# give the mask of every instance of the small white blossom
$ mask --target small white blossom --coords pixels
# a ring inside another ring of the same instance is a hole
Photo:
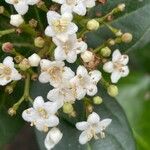
[[[13,15],[11,15],[10,18],[10,24],[16,27],[19,27],[22,23],[23,25],[24,20],[21,15],[17,14]]]
[[[47,17],[48,23],[49,24],[45,31],[45,33],[46,35],[51,37],[55,37],[64,42],[68,41],[69,35],[75,34],[73,33],[77,32],[78,28],[76,24],[72,22],[71,22],[73,17],[72,16],[71,14],[65,13],[61,15],[54,11],[50,11],[47,13]]]
[[[94,54],[90,51],[87,50],[81,54],[81,57],[84,63],[85,62],[86,63],[94,60]]]
[[[42,59],[40,62],[41,69],[41,73],[39,77],[39,81],[42,83],[46,83],[50,82],[51,85],[55,87],[58,87],[64,83],[69,80],[73,77],[74,77],[74,73],[70,68],[65,66],[64,62],[60,61],[50,61],[46,59]]]
[[[22,78],[21,74],[17,73],[19,72],[14,68],[14,65],[13,58],[8,56],[9,57],[6,57],[3,62],[4,63],[0,63],[0,85],[3,86],[14,80],[16,81],[21,79]]]
[[[129,69],[127,65],[128,61],[129,61],[129,57],[126,55],[121,55],[120,51],[119,50],[115,50],[113,53],[112,57],[112,61],[106,62],[103,67],[104,71],[109,72],[107,73],[111,73],[111,79],[112,83],[117,83],[120,78],[122,77],[126,77],[129,73]]]
[[[77,54],[81,53],[87,50],[87,45],[86,43],[82,41],[78,41],[76,34],[72,34],[74,35],[70,35],[68,40],[65,42],[61,42],[63,41],[56,39],[58,38],[53,38],[53,42],[57,45],[57,49],[56,47],[54,55],[56,60],[60,60],[61,61],[65,60],[70,63],[74,63],[75,62],[77,58]]]
[[[55,145],[59,143],[58,142],[62,139],[63,135],[59,129],[57,128],[52,128],[48,133],[45,139],[45,143],[44,141],[45,145],[45,146],[47,150],[52,150],[50,149],[54,148]]]
[[[66,12],[70,13],[74,12],[78,14],[79,15],[84,16],[86,13],[86,8],[91,8],[95,6],[96,4],[96,0],[52,0],[57,3],[62,4],[61,7],[61,13],[65,13]]]
[[[101,138],[105,138],[105,134],[104,131],[109,124],[110,124],[112,120],[108,118],[109,119],[105,119],[101,121],[100,122],[100,118],[98,114],[94,112],[88,116],[87,122],[85,121],[76,123],[76,128],[81,131],[82,131],[81,136],[80,134],[79,140],[80,144],[85,144],[89,141],[94,137],[95,139],[99,139],[101,136]],[[100,137],[98,137],[98,134],[100,134]]]
[[[41,59],[40,56],[35,53],[33,54],[29,57],[28,56],[29,63],[31,66],[36,67],[39,65]]]
[[[83,66],[79,66],[77,69],[76,76],[73,78],[71,80],[72,87],[76,89],[76,98],[79,100],[85,97],[86,94],[90,96],[94,96],[97,92],[98,91],[97,86],[98,81],[101,79],[101,72],[97,70],[91,71],[88,73],[87,69]]]
[[[5,3],[6,1],[9,5],[10,4],[14,5],[15,8],[18,13],[18,14],[22,15],[26,14],[29,8],[28,4],[29,5],[33,5],[36,4],[41,0],[5,0]]]
[[[48,127],[54,127],[58,125],[59,124],[59,120],[57,116],[55,114],[57,111],[57,105],[55,103],[51,102],[44,102],[43,98],[40,96],[39,96],[34,100],[33,107],[30,108],[24,111],[22,114],[23,119],[28,122],[31,122],[31,125],[35,125],[38,130],[47,132],[48,131]]]
[[[60,87],[58,88],[54,88],[52,91],[51,89],[47,95],[47,98],[51,101],[57,103],[58,108],[60,108],[65,104],[63,103],[68,103],[66,102],[73,104],[75,102],[76,98],[76,93],[74,89],[72,88],[71,87],[68,81],[67,83],[66,81],[65,86]]]

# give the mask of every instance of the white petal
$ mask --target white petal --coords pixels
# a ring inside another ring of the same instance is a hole
[[[89,73],[92,83],[97,83],[101,78],[101,72],[97,70],[96,70],[89,72]]]
[[[128,55],[122,55],[120,59],[120,63],[124,65],[127,65],[128,61],[129,63],[129,59]]]
[[[61,16],[59,16],[61,15],[54,11],[48,11],[47,15],[47,19],[50,26],[51,24],[54,20],[60,19]]]
[[[4,78],[0,78],[0,84],[1,86],[5,86],[7,84],[12,81],[12,79],[8,80]]]
[[[73,18],[73,15],[70,13],[67,12],[62,14],[62,18],[67,20],[71,22]]]
[[[55,114],[57,111],[58,110],[57,103],[53,102],[45,102],[44,105],[44,109],[50,114]]]
[[[17,70],[14,68],[13,67],[11,76],[12,80],[13,80],[17,81],[21,79],[22,78],[21,74],[19,74]]]
[[[86,5],[87,8],[91,8],[95,6],[96,5],[95,0],[87,0],[85,1]]]
[[[29,5],[33,5],[38,3],[40,0],[27,0],[27,4]]]
[[[51,0],[56,3],[63,4],[65,1],[66,0]]]
[[[129,69],[128,66],[125,66],[121,68],[122,72],[121,70],[121,75],[122,77],[126,77],[129,73]]]
[[[36,109],[41,108],[39,107],[44,107],[44,100],[41,96],[37,96],[39,97],[36,97],[33,103],[33,107]]]
[[[67,12],[68,13],[72,13],[72,7],[70,5],[64,4],[61,6],[61,14],[63,14]]]
[[[88,48],[87,43],[86,43],[82,41],[81,42],[77,42],[76,46],[76,50],[77,54],[85,52],[87,49]]]
[[[54,53],[55,59],[61,61],[65,60],[66,59],[66,55],[63,49],[59,46],[55,49]]]
[[[54,115],[50,115],[47,121],[46,122],[49,128],[50,127],[54,127],[58,125],[59,124],[59,120],[57,116]]]
[[[76,51],[70,51],[67,55],[67,59],[66,57],[67,62],[72,63],[74,63],[77,59],[77,55]]]
[[[76,92],[76,98],[79,100],[83,99],[85,97],[86,93],[86,89],[84,89],[81,87],[77,87]]]
[[[7,67],[14,68],[14,65],[13,58],[9,56],[7,57],[3,60],[3,64],[7,66]]]
[[[113,69],[113,64],[110,60],[109,62],[107,62],[103,65],[103,69],[104,71],[109,73],[113,72],[114,68]]]
[[[47,28],[45,30],[45,35],[50,36],[51,37],[55,35],[55,34],[51,26],[47,26]]]
[[[94,96],[98,91],[97,86],[94,84],[90,84],[90,85],[86,87],[87,91],[87,95],[92,96]]]
[[[77,73],[76,74],[83,77],[87,75],[88,74],[87,69],[83,66],[80,65],[77,69]]]
[[[78,30],[78,28],[76,24],[71,22],[69,26],[68,25],[68,29],[67,34],[71,35],[77,32]]]
[[[61,98],[60,95],[61,97],[59,90],[60,89],[53,89],[49,91],[47,95],[47,99],[49,99],[51,101],[56,101]]]
[[[46,72],[42,72],[39,76],[39,81],[42,83],[46,83],[50,82],[50,77],[48,73]]]
[[[47,59],[43,59],[40,61],[40,65],[42,69],[47,69],[51,66],[52,62]]]
[[[121,56],[121,54],[119,50],[118,49],[114,51],[112,57],[112,61],[115,62],[119,60]]]
[[[10,4],[14,4],[12,0],[5,0],[6,3]]]
[[[82,131],[87,129],[89,124],[85,121],[81,122],[76,123],[76,127],[77,129]]]
[[[121,77],[121,72],[117,71],[114,71],[111,75],[111,79],[112,83],[117,83],[118,81]]]
[[[92,137],[89,137],[87,133],[85,132],[87,131],[83,131],[79,137],[79,143],[83,145],[84,144],[85,144],[89,141],[90,141]]]
[[[13,6],[15,7],[15,8],[18,13],[18,14],[23,15],[27,13],[29,7],[28,6],[26,3],[27,2],[21,1]]]
[[[86,13],[86,6],[82,3],[84,2],[79,2],[78,5],[76,5],[73,9],[73,11],[79,15],[84,16]]]
[[[87,122],[89,122],[91,124],[95,124],[99,122],[100,120],[100,118],[98,114],[94,112],[88,116]]]
[[[62,34],[57,34],[56,37],[57,38],[63,42],[66,42],[68,40],[68,36],[70,36],[66,33],[60,33]]]
[[[67,80],[69,80],[74,77],[75,73],[68,67],[64,67],[63,78]]]
[[[56,46],[62,46],[63,44],[64,43],[55,37],[53,37],[52,40]]]
[[[99,126],[104,129],[112,122],[112,119],[102,119],[104,120],[100,121]]]

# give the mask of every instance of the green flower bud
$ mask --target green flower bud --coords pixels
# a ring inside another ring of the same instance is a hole
[[[19,64],[20,65],[18,65],[21,70],[24,71],[30,68],[30,64],[28,59],[24,58]]]
[[[109,85],[107,89],[107,92],[110,96],[114,97],[118,95],[118,87],[114,85]]]
[[[101,97],[99,96],[95,96],[93,99],[93,103],[97,105],[100,105],[103,101]]]
[[[65,103],[63,106],[63,112],[67,114],[72,114],[74,110],[72,104],[68,103]]]
[[[105,47],[101,49],[101,55],[104,57],[109,57],[111,54],[111,49],[109,47]]]
[[[4,6],[0,6],[0,14],[3,14],[5,10]]]
[[[121,40],[125,43],[130,43],[132,41],[133,37],[131,33],[124,33],[121,38]]]
[[[16,115],[16,110],[12,107],[13,108],[9,108],[8,113],[11,117],[12,116]]]
[[[45,42],[43,38],[41,37],[37,37],[36,39],[35,37],[34,44],[35,46],[39,48],[42,48],[44,46]]]
[[[87,29],[90,30],[97,30],[99,27],[99,22],[94,19],[93,19],[89,21],[88,21],[87,25]]]

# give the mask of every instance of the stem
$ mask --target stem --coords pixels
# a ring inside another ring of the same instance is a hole
[[[89,143],[87,143],[87,148],[88,150],[92,150],[92,149]]]
[[[14,33],[16,30],[14,29],[9,29],[1,31],[0,32],[0,37],[1,37],[8,34]]]
[[[29,95],[30,87],[30,75],[31,74],[27,73],[27,77],[25,81],[24,96],[23,94],[24,99],[28,99],[30,96],[29,97],[30,93]]]

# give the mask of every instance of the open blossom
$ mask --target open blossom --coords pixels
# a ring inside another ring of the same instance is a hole
[[[18,13],[18,14],[22,15],[26,14],[29,8],[28,4],[29,5],[33,5],[36,4],[41,0],[4,0],[8,3],[14,5],[15,8]]]
[[[73,76],[74,78],[74,73],[70,68],[65,66],[64,62],[60,61],[50,61],[46,59],[42,59],[40,62],[41,69],[41,73],[39,77],[39,81],[42,83],[46,83],[50,82],[51,85],[55,87],[59,87],[61,85],[66,81],[70,80]]]
[[[80,144],[85,144],[89,141],[94,137],[95,139],[99,139],[98,134],[99,134],[101,138],[105,138],[105,134],[104,131],[109,124],[110,124],[112,120],[108,118],[101,121],[100,122],[100,118],[98,114],[94,112],[93,113],[89,115],[87,121],[80,122],[76,123],[76,128],[81,131],[82,131],[81,136],[80,134],[79,140]]]
[[[94,96],[97,92],[98,91],[97,86],[98,81],[101,79],[101,72],[97,70],[91,71],[88,73],[87,69],[83,66],[79,66],[77,69],[76,76],[70,81],[72,85],[72,87],[76,89],[76,98],[80,100],[80,99],[84,98],[86,94],[90,96]]]
[[[87,50],[87,45],[86,43],[82,41],[78,41],[76,34],[72,34],[74,35],[70,35],[68,40],[65,42],[62,41],[57,39],[58,38],[53,38],[53,42],[57,45],[57,49],[56,47],[54,55],[56,60],[65,60],[70,63],[74,63],[75,62],[77,58],[77,54],[81,53]]]
[[[54,148],[55,145],[59,143],[58,142],[62,139],[63,135],[59,129],[55,127],[56,128],[52,128],[48,133],[45,139],[45,142],[44,143],[47,150],[52,150],[50,149]]]
[[[103,67],[104,71],[109,72],[107,73],[111,73],[111,79],[112,83],[117,83],[120,78],[122,77],[126,77],[129,73],[129,69],[127,65],[128,61],[129,61],[129,57],[126,55],[121,55],[120,51],[119,50],[115,50],[113,53],[112,57],[112,61],[106,62]]]
[[[78,28],[75,23],[71,22],[73,18],[71,14],[67,13],[65,13],[61,15],[54,11],[49,11],[47,14],[48,26],[45,30],[45,34],[48,36],[53,37],[55,37],[64,42],[68,41],[69,35],[75,34],[73,33],[77,32]]]
[[[51,89],[47,95],[47,98],[51,101],[57,103],[57,107],[60,108],[65,104],[63,103],[71,103],[73,104],[75,102],[76,98],[76,94],[74,89],[72,88],[71,87],[68,81],[68,83],[67,83],[66,81],[65,86],[60,87],[56,88],[55,87],[52,91]]]
[[[8,56],[9,57],[6,57],[3,61],[3,63],[0,63],[0,85],[4,86],[5,85],[14,80],[16,81],[21,79],[22,78],[21,74],[17,73],[19,72],[14,68],[14,65],[13,58]]]
[[[57,3],[62,4],[61,7],[61,12],[63,13],[67,12],[71,13],[74,12],[78,14],[79,15],[84,16],[86,13],[86,8],[91,8],[95,6],[96,2],[96,0],[52,0]]]
[[[40,96],[39,96],[34,100],[33,107],[30,108],[24,111],[22,114],[23,119],[28,122],[31,122],[31,125],[35,125],[38,130],[47,132],[48,131],[48,127],[54,127],[58,125],[59,124],[59,120],[57,116],[55,114],[57,111],[57,105],[55,103],[51,102],[44,102],[43,98]]]

